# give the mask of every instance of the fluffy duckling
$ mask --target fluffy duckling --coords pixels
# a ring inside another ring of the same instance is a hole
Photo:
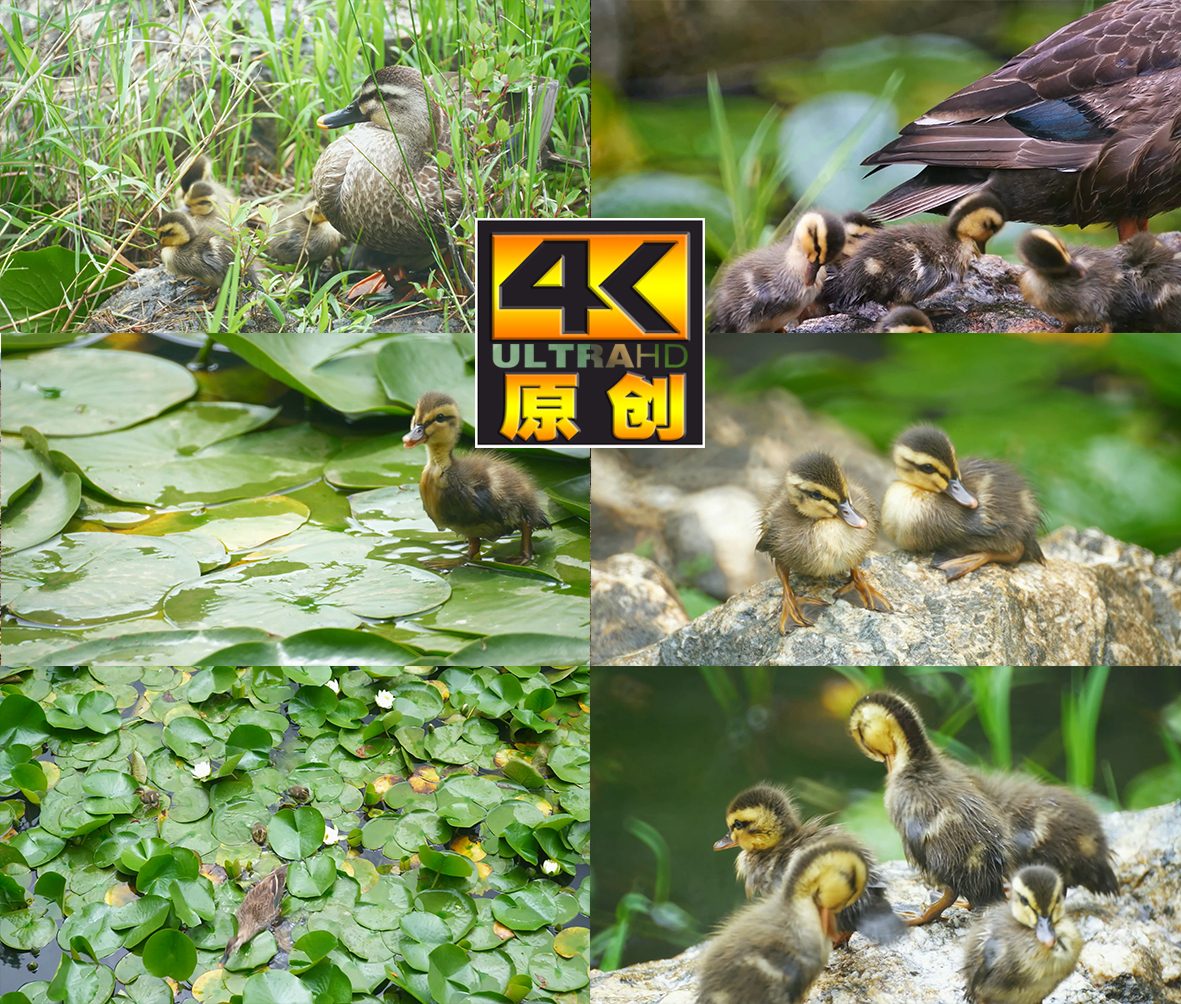
[[[270,228],[267,249],[268,255],[277,262],[299,266],[318,263],[338,252],[343,242],[343,235],[332,226],[320,210],[313,196],[287,202],[277,212]]]
[[[732,261],[720,272],[715,289],[710,331],[744,333],[781,330],[796,321],[817,298],[824,284],[823,266],[837,258],[845,244],[845,228],[840,219],[825,211],[813,210],[801,217],[790,240],[754,250]]]
[[[853,845],[857,843],[838,825],[823,825],[818,818],[801,821],[789,793],[777,786],[762,784],[743,791],[732,800],[726,811],[727,835],[714,844],[714,850],[740,848],[735,864],[737,875],[744,880],[748,898],[755,894],[770,895],[786,874],[793,853],[818,841],[838,839]],[[870,852],[857,844],[869,870],[864,894],[839,914],[837,928],[841,936],[837,944],[844,944],[856,929],[877,942],[893,941],[903,933],[904,926],[893,910],[886,896],[886,885]]]
[[[1112,895],[1118,893],[1118,880],[1110,863],[1111,853],[1099,816],[1087,801],[1068,789],[1044,784],[1030,777],[1018,774],[976,772],[979,786],[1007,817],[1012,833],[1011,859],[1013,867],[1036,864],[1052,867],[1062,878],[1066,888],[1080,885],[1096,893]]]
[[[1028,267],[1020,276],[1019,285],[1026,302],[1061,320],[1064,331],[1070,332],[1079,327],[1094,328],[1107,332],[1111,331],[1110,311],[1121,282],[1117,252],[1085,246],[1071,250],[1054,234],[1044,228],[1035,228],[1026,233],[1018,244],[1018,254]]]
[[[912,306],[903,306],[893,308],[879,321],[874,330],[880,333],[933,333],[933,326],[926,314]]]
[[[901,835],[907,860],[922,873],[925,881],[944,890],[942,896],[919,917],[906,922],[912,925],[924,924],[936,919],[962,894],[973,909],[1003,899],[1012,839],[1010,826],[1001,810],[981,789],[971,770],[945,755],[930,742],[918,712],[910,703],[894,693],[878,692],[862,696],[851,710],[848,731],[866,757],[886,763],[885,806],[891,821]]]
[[[915,303],[962,279],[974,259],[983,254],[988,240],[1002,228],[1006,218],[1004,207],[990,192],[979,192],[961,199],[950,212],[946,226],[939,227],[923,224],[908,224],[887,228],[867,236],[854,256],[842,267],[836,284],[835,301],[839,308],[847,311],[869,301],[892,305]]]
[[[1122,255],[1122,285],[1112,307],[1113,328],[1122,332],[1181,332],[1181,258],[1151,233],[1140,233],[1121,244],[1118,250]]]
[[[453,452],[462,428],[458,404],[449,396],[440,392],[426,392],[418,400],[410,431],[403,439],[404,447],[411,448],[425,442],[429,456],[420,480],[420,494],[424,508],[439,529],[452,529],[468,539],[467,561],[475,560],[479,555],[481,539],[494,539],[519,529],[522,535],[520,553],[517,559],[503,559],[515,563],[525,563],[533,557],[531,536],[534,529],[552,526],[536,498],[537,491],[532,479],[513,464],[494,456],[472,454],[456,456]]]
[[[903,432],[892,448],[897,480],[890,484],[883,500],[883,528],[903,549],[935,552],[934,565],[944,571],[949,581],[975,570],[989,562],[1014,564],[1023,560],[1045,561],[1036,538],[1041,519],[1039,505],[1023,478],[1011,467],[999,461],[969,458],[959,465],[953,444],[943,431],[931,426],[918,426]]]
[[[195,218],[182,211],[174,211],[165,214],[161,219],[157,229],[161,250],[161,260],[168,271],[175,275],[195,280],[199,284],[212,288],[220,287],[235,256],[234,248],[224,236],[197,222]],[[257,279],[253,266],[248,265],[241,270],[242,281],[249,285],[257,286]]]
[[[962,974],[966,981],[966,998],[972,1004],[1040,1004],[1074,969],[1081,951],[1082,938],[1063,907],[1064,889],[1061,877],[1051,868],[1040,866],[1022,868],[1013,878],[1009,904],[993,905],[977,920],[967,936]]]
[[[278,867],[254,886],[246,895],[237,912],[237,933],[226,946],[222,962],[224,967],[230,956],[257,934],[271,926],[279,916],[281,902],[286,886],[287,864]]]
[[[857,252],[866,238],[882,230],[883,223],[861,211],[851,210],[841,215],[845,230],[845,242],[841,253],[836,261],[840,263],[850,258]]]
[[[828,603],[815,597],[796,597],[789,584],[790,570],[819,578],[849,572],[850,580],[833,595],[866,609],[887,612],[893,610],[888,601],[869,584],[858,567],[875,543],[879,523],[876,505],[863,487],[846,479],[837,461],[827,453],[812,450],[793,461],[782,483],[762,511],[762,533],[756,548],[770,555],[784,590],[778,630],[784,633],[797,627],[815,624],[806,614],[816,614]]]
[[[795,1004],[802,1001],[826,964],[836,932],[836,915],[858,899],[866,885],[868,868],[859,848],[846,840],[837,839],[810,844],[793,856],[782,883],[773,894],[733,915],[709,943],[699,965],[699,1004],[732,1004],[736,1001],[759,1001],[765,1004]]]
[[[224,205],[232,201],[233,197],[229,189],[217,182],[213,176],[211,159],[206,155],[202,154],[197,157],[180,178],[180,197],[187,202],[187,197],[190,193],[193,185],[203,181],[208,187],[201,190],[203,196],[208,196],[213,201]]]

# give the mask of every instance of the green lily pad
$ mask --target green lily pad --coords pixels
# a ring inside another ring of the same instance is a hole
[[[197,531],[222,543],[228,551],[237,551],[255,547],[293,532],[308,521],[308,508],[303,503],[285,496],[238,500],[219,506],[202,507],[199,511],[169,512],[137,524],[134,533],[147,536],[177,535]]]
[[[412,412],[420,395],[427,391],[440,391],[448,394],[456,400],[462,415],[467,416],[469,423],[475,412],[474,381],[452,339],[447,335],[402,335],[384,343],[377,356],[376,372],[388,397]]]
[[[21,550],[49,540],[62,530],[77,511],[81,497],[81,480],[76,473],[63,471],[49,459],[45,449],[27,449],[18,451],[5,447],[3,453],[5,493],[9,493],[8,474],[10,466],[16,470],[12,492],[5,501],[2,519],[2,546],[4,554]],[[34,473],[34,478],[22,485],[21,480],[30,468]]]
[[[291,860],[306,858],[313,854],[323,843],[325,832],[324,818],[318,810],[310,806],[302,806],[296,809],[283,809],[276,813],[268,826],[268,840],[278,856]]]
[[[18,951],[27,951],[40,949],[53,940],[58,928],[52,919],[40,915],[32,909],[23,909],[0,915],[0,942]]]
[[[328,483],[341,488],[366,489],[392,485],[416,485],[423,463],[421,453],[406,449],[402,441],[403,432],[365,440],[348,446],[333,457],[325,467],[324,476]]]
[[[196,949],[189,937],[180,931],[166,929],[155,932],[148,940],[144,946],[143,956],[145,969],[154,976],[167,977],[180,981],[188,980],[196,968],[197,958]]]

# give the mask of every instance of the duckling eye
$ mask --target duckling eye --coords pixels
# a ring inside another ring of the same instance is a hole
[[[936,472],[936,468],[930,464],[924,464],[919,466],[919,470],[925,473],[932,474]]]
[[[824,494],[817,490],[811,490],[806,493],[816,500],[824,500],[825,498]]]
[[[436,417],[435,421],[442,422],[446,420],[446,415],[443,413],[439,413]]]
[[[1023,894],[1018,894],[1018,897],[1022,905],[1027,907],[1030,905],[1028,900]]]

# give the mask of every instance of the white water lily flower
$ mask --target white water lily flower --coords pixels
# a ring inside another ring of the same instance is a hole
[[[333,825],[326,823],[324,841],[324,845],[333,845],[341,839],[341,835]]]
[[[376,704],[383,709],[391,709],[393,702],[393,695],[390,691],[384,690],[380,690],[376,697]]]
[[[202,760],[194,765],[191,772],[195,779],[202,780],[210,776],[212,772],[211,763],[207,760]]]
[[[335,679],[331,679],[325,684],[336,693],[339,694],[340,690],[339,683]]]
[[[545,874],[550,875],[557,873],[560,869],[559,863],[551,859],[547,859],[541,864],[541,869]]]

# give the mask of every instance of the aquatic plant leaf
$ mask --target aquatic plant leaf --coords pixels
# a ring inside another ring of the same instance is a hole
[[[197,879],[199,875],[200,860],[196,853],[185,847],[175,847],[169,846],[167,851],[155,854],[138,869],[136,887],[143,895],[159,895],[166,898],[170,896],[169,884],[175,879]]]
[[[427,845],[422,845],[418,851],[419,859],[423,866],[440,874],[466,878],[474,878],[476,873],[474,863],[469,858],[450,852],[438,851]]]
[[[5,554],[31,547],[49,540],[61,531],[77,511],[81,498],[81,479],[72,471],[64,471],[48,457],[48,445],[42,439],[37,448],[31,448],[33,437],[26,427],[26,449],[19,452],[6,447],[3,452],[3,463],[8,466],[13,458],[20,458],[19,463],[34,470],[37,476],[24,491],[12,493],[11,502],[5,502],[2,517],[2,549]],[[5,484],[8,478],[6,465]]]
[[[0,914],[0,942],[18,951],[27,951],[40,949],[53,940],[58,928],[54,921],[32,909],[23,909]]]
[[[467,953],[454,944],[445,944],[437,947],[429,954],[428,982],[432,995],[439,1004],[452,1004],[467,997],[479,984],[478,976],[469,964]]]
[[[57,933],[58,945],[68,952],[72,940],[79,936],[85,938],[92,947],[93,958],[102,958],[112,953],[122,946],[123,936],[113,929],[110,922],[117,912],[115,908],[103,902],[92,902],[73,913],[63,921]]]
[[[154,976],[171,978],[178,981],[187,981],[196,968],[197,958],[196,949],[191,939],[184,933],[170,929],[164,929],[153,933],[144,946],[143,955],[145,970]]]
[[[10,844],[21,853],[29,867],[37,868],[56,857],[65,848],[65,840],[41,828],[33,828],[20,833],[11,839]]]
[[[588,965],[584,957],[563,958],[559,954],[536,952],[530,960],[529,973],[536,985],[552,993],[573,991],[587,985],[589,981]]]
[[[325,822],[323,816],[315,807],[302,806],[296,809],[283,809],[276,813],[268,825],[268,840],[276,854],[288,860],[302,859],[310,856],[322,845],[325,833]]]
[[[557,906],[553,894],[539,886],[534,885],[513,893],[506,893],[493,900],[492,907],[493,917],[512,930],[534,931],[554,922]]]
[[[457,401],[462,416],[466,416],[465,425],[470,431],[472,418],[475,414],[474,383],[472,375],[449,335],[405,334],[384,343],[377,355],[375,371],[388,397],[412,413],[420,395],[426,391],[437,390],[449,394]]]
[[[423,910],[440,918],[448,928],[451,941],[459,941],[474,925],[479,915],[473,898],[465,892],[461,892],[454,889],[429,889],[419,893],[415,902],[419,909]]]
[[[329,856],[316,856],[309,859],[298,861],[290,867],[288,874],[288,888],[292,895],[308,898],[312,898],[323,894],[336,882],[337,872],[335,864]],[[322,957],[331,950],[331,946],[324,950],[318,958]]]
[[[76,961],[63,954],[54,978],[49,984],[45,994],[48,999],[66,1004],[100,1004],[110,999],[115,987],[115,978],[112,970],[101,964]]]
[[[39,703],[19,693],[8,693],[0,701],[0,745],[7,746],[14,743],[19,743],[30,747],[39,746],[49,735],[44,712]],[[5,565],[5,577],[9,568]]]
[[[567,782],[580,785],[588,785],[590,780],[589,753],[585,748],[568,746],[561,746],[553,751],[548,761],[548,766],[556,776]]]

